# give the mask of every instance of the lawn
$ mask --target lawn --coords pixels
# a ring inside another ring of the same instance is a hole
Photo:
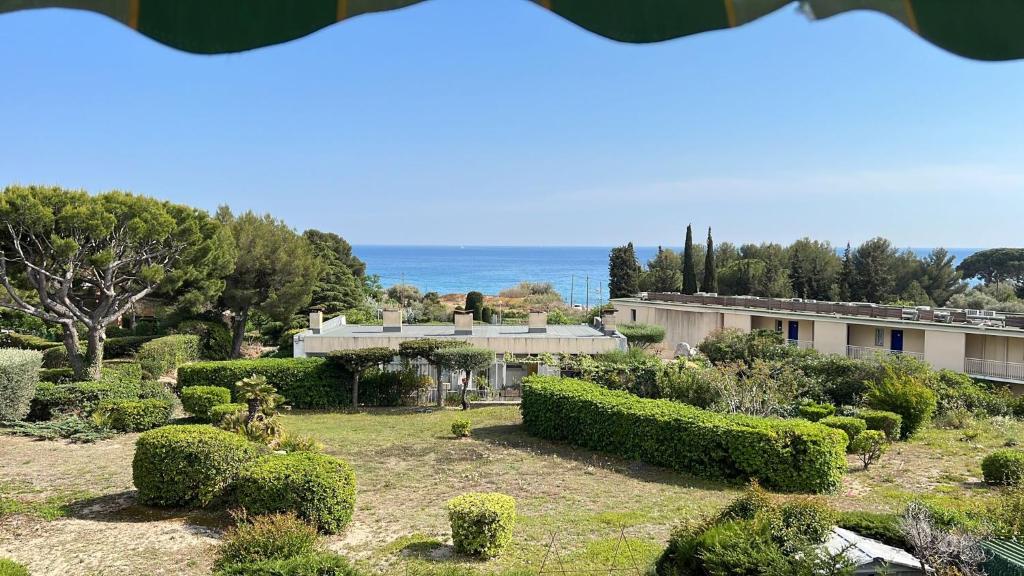
[[[382,409],[351,413],[292,413],[284,418],[288,429],[320,438],[328,453],[347,459],[356,469],[359,493],[353,522],[342,535],[329,539],[332,548],[385,574],[432,573],[458,565],[480,572],[539,568],[549,550],[548,567],[559,560],[572,569],[607,568],[610,563],[647,565],[657,556],[676,520],[716,510],[741,488],[534,439],[522,433],[518,410],[512,406],[470,410],[474,436],[463,440],[451,437],[450,423],[465,414],[456,410]],[[207,573],[220,529],[229,521],[225,512],[160,511],[136,505],[131,480],[134,434],[86,445],[0,436],[0,554],[28,563],[36,575],[158,575]],[[991,497],[991,491],[979,482],[981,457],[992,450],[1024,437],[1024,427],[1017,421],[994,419],[961,430],[928,428],[908,443],[899,444],[876,466],[862,472],[853,458],[842,490],[829,498],[840,509],[892,510],[911,497],[924,496],[949,504],[972,507]],[[453,556],[444,506],[448,498],[466,491],[501,491],[516,498],[519,516],[513,546],[501,557],[486,564]]]

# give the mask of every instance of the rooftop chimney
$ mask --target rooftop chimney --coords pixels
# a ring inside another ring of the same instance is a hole
[[[454,312],[455,334],[458,335],[471,335],[473,332],[473,314],[471,311],[457,310]]]
[[[398,309],[392,310],[385,309],[382,313],[383,317],[383,332],[402,332],[402,311]]]
[[[313,334],[319,334],[321,331],[323,323],[323,315],[322,311],[317,310],[309,313],[309,327]]]
[[[601,312],[602,331],[607,335],[611,335],[615,333],[617,328],[616,315],[617,310],[613,309],[606,309]]]
[[[528,318],[528,333],[547,333],[547,313],[540,310],[530,310]]]

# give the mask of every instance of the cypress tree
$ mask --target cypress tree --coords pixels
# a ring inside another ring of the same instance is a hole
[[[702,287],[705,292],[717,292],[718,288],[716,264],[714,249],[714,244],[710,227],[709,226],[707,240]]]
[[[683,294],[695,294],[698,290],[697,282],[693,257],[692,230],[691,224],[687,226],[683,257]]]
[[[844,301],[849,301],[851,298],[851,289],[854,274],[851,253],[851,244],[848,242],[845,247],[839,279],[839,298]]]

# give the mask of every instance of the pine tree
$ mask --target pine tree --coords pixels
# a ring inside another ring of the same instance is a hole
[[[710,226],[708,230],[705,258],[702,287],[705,292],[710,292],[714,293],[718,291],[718,286],[716,265],[714,244]]]
[[[848,241],[845,248],[838,283],[838,298],[843,301],[849,301],[851,298],[851,287],[853,280],[853,269],[851,253],[851,246]]]
[[[683,294],[695,294],[698,290],[693,255],[692,230],[691,225],[687,226],[683,257]]]
[[[631,242],[624,246],[612,248],[609,259],[609,294],[611,298],[631,297],[639,292],[639,284],[640,268],[633,245]]]

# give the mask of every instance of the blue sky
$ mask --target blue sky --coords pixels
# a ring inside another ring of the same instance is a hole
[[[195,56],[164,47],[99,15],[57,9],[0,15],[0,183],[47,183],[98,191],[118,188],[212,209],[219,204],[273,213],[298,229],[313,227],[338,232],[355,243],[563,245],[680,244],[685,224],[714,227],[717,240],[785,242],[806,235],[845,244],[884,234],[900,245],[974,247],[1021,244],[1024,187],[1024,62],[981,63],[944,53],[880,14],[855,13],[813,23],[790,8],[742,28],[643,46],[617,44],[584,31],[522,0],[432,0],[397,12],[359,17],[289,44],[228,56]]]

